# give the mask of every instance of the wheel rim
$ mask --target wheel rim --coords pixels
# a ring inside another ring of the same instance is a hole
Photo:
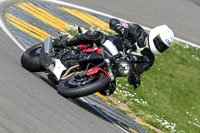
[[[67,85],[71,87],[80,87],[88,84],[94,81],[96,77],[97,76],[89,76],[91,77],[77,78],[73,77],[67,81]]]
[[[38,48],[34,50],[29,53],[29,56],[38,57],[40,54],[40,49],[42,48]]]
[[[39,47],[36,47],[32,49],[27,52],[26,56],[30,56],[34,57],[35,56],[39,56],[40,54],[41,46],[37,46]]]

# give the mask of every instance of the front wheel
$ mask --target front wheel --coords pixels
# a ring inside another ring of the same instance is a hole
[[[72,77],[68,79],[61,81],[57,87],[57,89],[58,93],[65,97],[70,98],[75,98],[84,96],[89,95],[102,90],[103,89],[109,84],[109,80],[105,73],[101,72],[95,75],[85,77],[80,79],[81,78]]]

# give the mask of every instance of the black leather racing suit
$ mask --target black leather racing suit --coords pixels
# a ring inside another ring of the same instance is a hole
[[[133,46],[133,51],[138,51],[143,55],[137,59],[136,62],[136,68],[135,70],[136,74],[140,75],[145,71],[146,71],[153,65],[154,61],[155,58],[153,53],[151,52],[149,48],[145,48],[146,43],[144,42],[148,41],[148,33],[145,32],[142,27],[137,24],[131,23],[127,23],[121,22],[117,19],[111,19],[109,23],[110,24],[110,28],[112,29],[123,36],[125,36]]]
[[[137,59],[136,62],[136,68],[135,73],[139,75],[140,75],[145,71],[146,71],[153,65],[154,61],[155,58],[153,53],[151,52],[149,48],[145,48],[145,41],[148,41],[148,34],[144,31],[142,27],[136,24],[132,23],[125,23],[121,22],[117,19],[111,19],[109,23],[110,24],[110,28],[117,32],[118,33],[123,35],[124,36],[123,34],[125,34],[125,36],[131,44],[132,46],[133,44],[133,51],[138,51],[143,55]],[[72,39],[65,44],[66,45],[72,45],[92,43],[94,42],[98,45],[100,45],[105,42],[106,39],[113,41],[119,51],[122,51],[122,44],[120,39],[116,36],[107,36],[102,33],[98,31],[89,31],[85,33],[77,36],[74,36],[73,39]],[[64,42],[66,42],[65,39]]]
[[[149,48],[149,45],[147,48],[146,45],[148,45],[148,39],[149,35],[145,32],[143,28],[137,24],[131,23],[120,22],[118,19],[111,19],[109,23],[110,24],[110,28],[117,32],[118,33],[129,41],[132,47],[132,50],[141,53],[142,56],[138,57],[136,61],[135,60],[136,66],[136,67],[134,71],[129,77],[128,80],[130,82],[128,83],[133,85],[135,89],[140,86],[141,83],[140,76],[144,71],[146,71],[153,65],[155,58],[154,54],[153,54]]]

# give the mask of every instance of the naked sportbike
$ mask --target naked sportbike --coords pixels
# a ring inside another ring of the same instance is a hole
[[[63,48],[52,48],[52,42],[53,38],[48,37],[44,42],[33,46],[27,49],[23,54],[21,58],[21,63],[23,67],[31,72],[38,72],[45,71],[50,74],[48,74],[48,79],[52,81],[57,87],[57,92],[66,97],[75,98],[84,96],[92,94],[96,92],[100,92],[103,94],[108,95],[113,92],[116,88],[116,77],[128,76],[132,71],[134,69],[132,63],[134,63],[134,59],[137,55],[131,51],[131,49],[126,43],[122,43],[123,49],[122,51],[119,51],[116,46],[111,39],[106,40],[102,45],[98,47],[94,44],[86,45],[80,45]],[[42,48],[46,47],[45,49],[51,51],[51,55],[54,62],[55,63],[54,74],[46,70],[41,66],[40,61],[40,56],[41,52],[45,52]],[[116,36],[114,37],[119,37],[120,42],[124,42],[122,37]]]

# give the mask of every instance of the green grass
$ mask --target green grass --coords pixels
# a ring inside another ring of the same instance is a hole
[[[142,79],[143,83],[137,90],[133,90],[133,87],[127,85],[127,78],[121,80],[121,78],[118,79],[118,89],[115,94],[115,95],[120,101],[125,103],[135,112],[140,116],[148,123],[167,132],[171,132],[170,128],[165,128],[161,123],[157,121],[155,115],[159,116],[159,118],[167,121],[170,123],[176,123],[176,131],[184,131],[188,133],[195,133],[200,132],[199,122],[200,118],[200,55],[200,49],[189,47],[185,45],[181,45],[177,42],[175,42],[174,45],[163,54],[161,55],[157,55],[156,58],[155,63],[151,69],[142,75]],[[135,99],[143,99],[140,101],[145,101],[149,104],[145,106],[141,104],[136,102]],[[132,94],[136,93],[135,97],[123,96],[125,95],[124,91],[128,91]]]

